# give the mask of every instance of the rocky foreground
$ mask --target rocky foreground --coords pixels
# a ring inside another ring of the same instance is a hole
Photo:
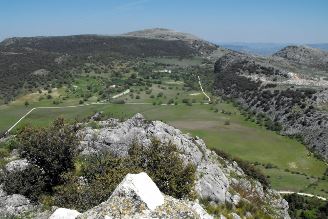
[[[176,145],[180,155],[186,163],[192,163],[196,168],[196,176],[195,189],[196,195],[199,200],[207,200],[211,203],[221,205],[230,205],[229,212],[222,212],[221,218],[231,217],[236,218],[252,218],[250,211],[245,215],[238,215],[236,209],[239,203],[246,202],[261,208],[265,213],[273,218],[290,218],[288,214],[288,203],[275,191],[265,187],[258,181],[246,175],[236,162],[225,159],[208,149],[201,139],[182,134],[180,130],[159,121],[146,121],[140,113],[123,123],[116,119],[97,122],[98,126],[96,129],[86,126],[77,133],[81,139],[80,149],[83,154],[97,153],[101,151],[108,151],[120,156],[128,156],[128,150],[131,144],[136,141],[146,147],[151,146],[151,140],[155,138],[164,143],[170,142]],[[125,178],[117,187],[108,200],[85,212],[80,212],[63,208],[54,207],[50,210],[43,210],[42,206],[32,203],[22,195],[8,195],[0,189],[0,215],[28,215],[33,218],[155,218],[212,218],[201,205],[198,200],[180,200],[161,193],[156,185],[146,173],[128,174]],[[24,160],[16,160],[6,165],[7,170],[17,171],[27,165]]]

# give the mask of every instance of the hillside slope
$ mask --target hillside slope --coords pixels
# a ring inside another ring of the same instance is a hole
[[[81,55],[87,54],[89,55],[102,53],[103,54],[111,55],[132,56],[179,56],[196,55],[197,51],[181,41],[175,40],[168,42],[164,40],[140,38],[131,37],[115,36],[85,35],[78,35],[74,36],[43,37],[32,37],[12,38],[4,40],[0,45],[0,51],[3,54],[29,52],[42,52]]]
[[[274,56],[272,57],[278,57],[286,59],[290,61],[295,62],[299,64],[319,68],[317,69],[327,70],[328,68],[328,52],[326,52],[316,48],[312,48],[307,46],[288,46],[272,55]]]
[[[283,134],[298,138],[309,146],[309,150],[313,151],[328,161],[328,113],[316,109],[316,102],[317,96],[322,89],[318,87],[318,90],[300,86],[295,88],[295,85],[288,83],[293,83],[292,75],[286,71],[264,62],[258,62],[255,58],[245,55],[234,55],[230,54],[222,57],[216,62],[215,67],[216,79],[214,86],[217,93],[226,97],[233,99],[241,105],[252,116],[256,118],[260,121],[263,116],[267,127],[275,131],[279,131]]]
[[[169,40],[157,38],[126,36],[111,36],[89,35],[64,36],[44,37],[24,37],[7,39],[0,43],[0,103],[7,103],[26,90],[30,91],[44,87],[50,86],[59,82],[62,84],[70,84],[70,80],[74,77],[71,73],[74,68],[80,67],[91,63],[100,69],[100,71],[107,73],[112,69],[113,63],[117,60],[133,60],[154,57],[166,57],[183,58],[197,56],[203,56],[203,51],[213,51],[216,47],[200,40],[190,41],[186,34],[177,34],[184,37],[173,37]],[[33,72],[39,71],[44,68],[48,73],[47,75],[35,75]]]

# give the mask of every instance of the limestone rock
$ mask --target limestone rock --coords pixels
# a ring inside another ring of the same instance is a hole
[[[233,219],[241,219],[241,218],[238,214],[234,213],[232,213],[230,214]]]
[[[124,179],[118,186],[112,194],[112,196],[134,196],[138,198],[141,202],[145,203],[148,208],[152,211],[157,207],[163,204],[164,204],[164,197],[156,185],[146,173],[142,172],[143,173],[135,174],[128,174]]]
[[[165,144],[170,143],[176,145],[180,156],[186,164],[190,163],[196,166],[196,175],[195,190],[199,197],[223,204],[227,202],[236,205],[239,201],[244,199],[250,201],[257,197],[265,203],[264,208],[268,208],[266,212],[273,210],[277,218],[289,218],[288,213],[288,206],[278,193],[270,189],[264,190],[263,186],[257,181],[246,176],[243,171],[236,162],[227,160],[219,156],[207,148],[203,140],[198,138],[194,138],[169,125],[159,121],[146,121],[141,114],[136,114],[135,116],[123,122],[113,119],[98,122],[101,128],[95,129],[86,127],[79,131],[78,135],[81,139],[80,149],[85,154],[107,151],[119,156],[128,156],[128,151],[132,143],[136,142],[146,147],[151,147],[153,137]],[[150,209],[144,204],[140,204],[141,208]],[[133,202],[128,209],[136,205]],[[165,201],[170,199],[164,196]]]
[[[6,171],[11,172],[21,171],[25,170],[28,166],[29,164],[27,160],[25,159],[17,159],[19,160],[14,160],[10,162],[7,165],[6,163],[5,169]]]
[[[159,190],[155,184],[146,173],[141,173],[137,174],[128,174],[117,187],[108,200],[78,216],[77,218],[84,219],[131,218],[191,218],[212,219],[200,205],[191,201],[179,200],[168,196],[164,196]]]
[[[185,162],[193,163],[197,168],[197,172],[204,177],[200,177],[196,184],[196,189],[200,194],[201,197],[208,198],[224,203],[226,199],[226,195],[230,196],[228,190],[229,182],[225,175],[217,164],[217,161],[210,161],[211,153],[206,147],[205,143],[200,139],[195,139],[188,135],[182,134],[181,131],[160,121],[147,122],[141,114],[136,114],[135,116],[122,123],[117,123],[115,127],[105,127],[98,130],[95,130],[88,127],[82,130],[79,134],[83,138],[80,147],[84,154],[93,153],[106,150],[111,152],[116,155],[123,156],[127,156],[130,145],[135,141],[147,147],[151,145],[151,141],[154,137],[164,143],[168,143],[170,142],[176,145],[181,154],[180,155]]]
[[[0,187],[0,218],[14,216],[16,216],[29,211],[33,210],[35,207],[30,201],[30,200],[23,196],[18,194],[8,195],[3,191],[2,186],[1,184]]]
[[[48,218],[51,219],[74,219],[82,213],[77,212],[79,211],[63,208],[59,208]]]

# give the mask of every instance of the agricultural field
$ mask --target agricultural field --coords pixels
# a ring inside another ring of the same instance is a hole
[[[92,91],[90,96],[83,104],[96,102],[98,97],[93,89],[102,86],[96,81],[92,81],[92,88],[88,89],[84,78],[74,83],[77,87],[73,92],[64,87],[51,91],[53,99],[39,98],[50,94],[44,91],[19,98],[11,104],[0,106],[0,129],[5,130],[13,124],[23,115],[34,107],[45,106],[67,108],[36,109],[20,123],[18,127],[28,123],[37,126],[45,126],[51,123],[57,117],[62,116],[70,121],[81,120],[98,112],[102,112],[107,117],[114,117],[122,119],[127,119],[140,111],[148,120],[160,120],[180,129],[185,133],[201,137],[210,148],[218,148],[234,156],[251,162],[259,168],[269,177],[272,185],[275,189],[308,192],[322,196],[328,197],[328,180],[323,178],[327,167],[325,163],[317,159],[298,141],[280,135],[246,119],[232,104],[219,99],[212,104],[207,104],[207,100],[200,90],[187,89],[182,81],[166,80],[160,84],[152,84],[152,86],[130,86],[131,93],[118,98],[126,104],[116,104],[105,102],[95,105],[82,105],[75,107],[66,107],[72,105],[78,105],[81,98],[86,90]],[[53,104],[54,99],[60,99],[59,103]],[[23,104],[28,101],[28,105]]]

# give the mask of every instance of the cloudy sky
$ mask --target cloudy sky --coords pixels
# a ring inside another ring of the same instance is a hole
[[[17,36],[38,36],[84,34],[116,34],[148,28],[161,27],[191,33],[214,42],[265,42],[288,43],[317,43],[328,42],[328,0],[322,0],[191,0],[0,0],[0,39]]]

